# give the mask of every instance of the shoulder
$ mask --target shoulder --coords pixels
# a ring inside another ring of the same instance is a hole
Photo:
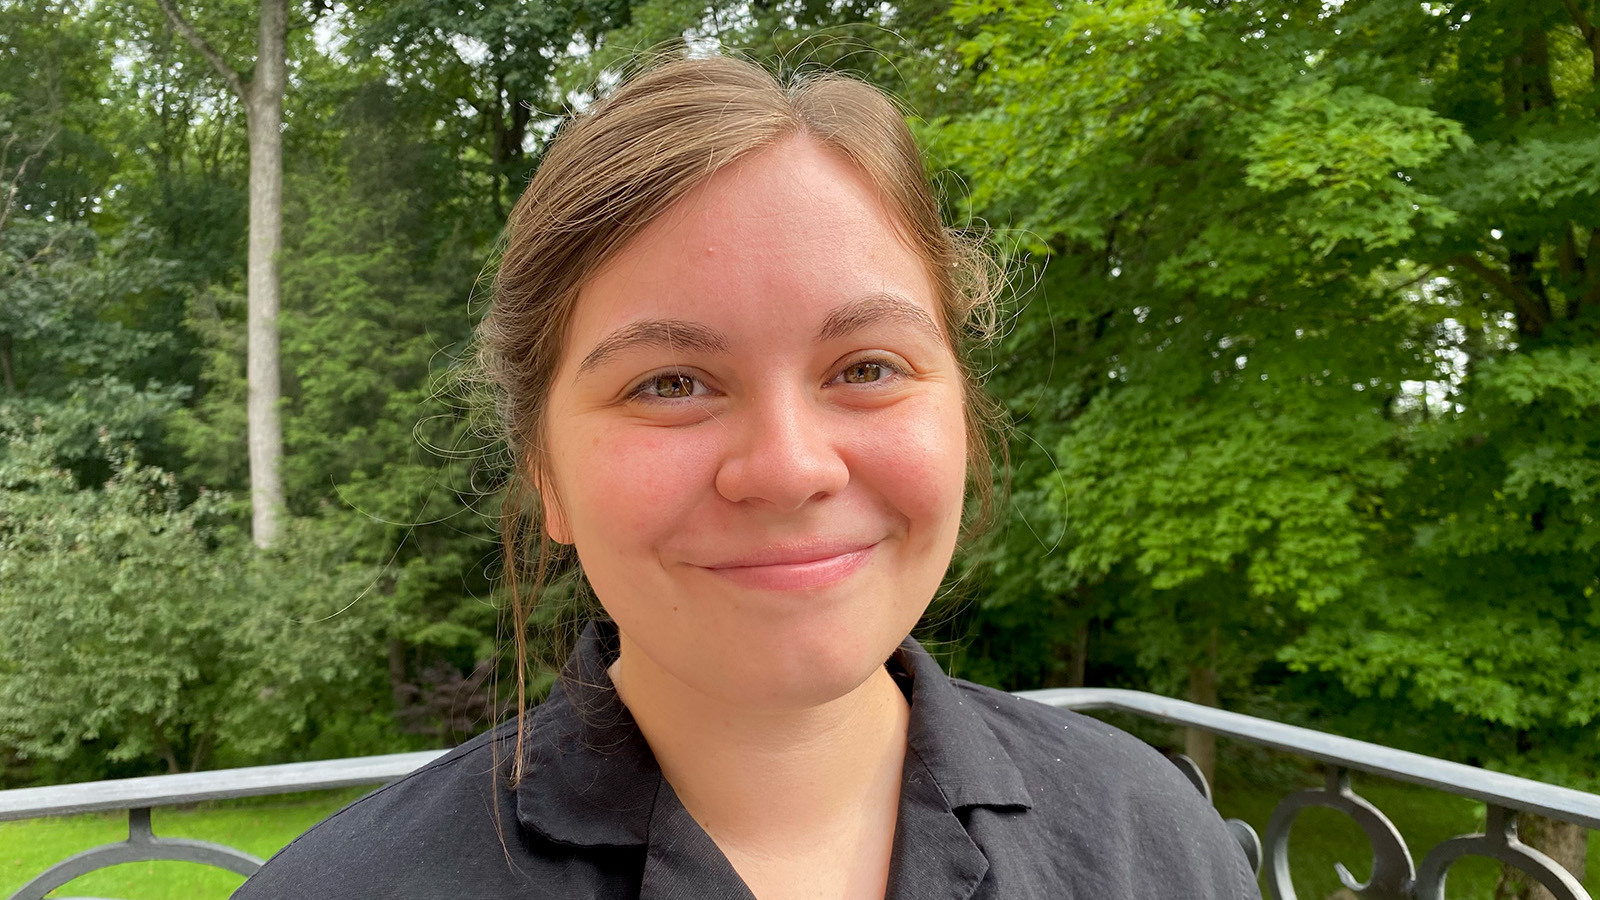
[[[356,800],[307,831],[275,855],[233,896],[239,900],[307,896],[400,898],[450,895],[508,867],[502,840],[515,846],[519,840],[513,805],[505,801],[500,763],[514,752],[512,727],[504,726],[478,736],[406,776]],[[435,890],[448,884],[452,889],[440,894]]]
[[[1134,795],[1164,795],[1170,791],[1202,796],[1170,761],[1149,745],[1119,729],[1088,716],[959,679],[951,679],[957,689],[978,712],[1023,772],[1083,782],[1104,791]]]
[[[1093,876],[1093,885],[1076,885],[1077,892],[1099,897],[1173,898],[1231,900],[1261,896],[1241,847],[1212,805],[1175,765],[1153,747],[1123,731],[1091,717],[957,679],[951,679],[968,704],[977,709],[1020,771],[1034,803],[1030,814],[1045,841],[1072,857],[1076,880]]]

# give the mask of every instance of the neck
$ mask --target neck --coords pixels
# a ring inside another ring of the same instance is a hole
[[[621,653],[609,673],[683,806],[719,845],[771,857],[787,857],[795,847],[815,846],[818,835],[844,836],[881,822],[885,804],[891,825],[897,804],[910,708],[892,676],[881,666],[849,694],[816,706],[774,710],[737,706],[695,690],[658,667],[621,635]]]

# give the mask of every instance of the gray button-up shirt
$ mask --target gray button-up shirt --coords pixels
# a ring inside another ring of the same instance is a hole
[[[515,735],[510,724],[479,736],[422,769],[351,804],[307,832],[274,857],[234,895],[235,900],[278,898],[662,898],[751,900],[752,894],[713,841],[685,810],[610,682],[606,669],[619,653],[615,625],[598,621],[588,626],[551,697],[528,716],[526,777],[513,789],[505,783]],[[1031,898],[1057,900],[1260,900],[1243,853],[1217,814],[1174,766],[1145,744],[1096,720],[947,677],[919,643],[908,637],[886,664],[910,699],[910,723],[887,895],[890,900],[951,900]]]

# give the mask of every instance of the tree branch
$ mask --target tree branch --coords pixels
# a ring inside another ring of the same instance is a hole
[[[1396,286],[1391,290],[1400,291],[1408,289],[1435,275],[1435,267],[1431,265],[1425,265],[1419,274],[1412,278]]]
[[[1600,289],[1600,280],[1594,277],[1596,273],[1591,273],[1591,263],[1600,263],[1593,255],[1594,240],[1591,235],[1589,255],[1581,255],[1572,225],[1568,224],[1564,227],[1563,240],[1558,252],[1558,260],[1565,293],[1567,293],[1566,315],[1569,320],[1575,320],[1579,317],[1582,307],[1589,302],[1589,295]]]
[[[183,17],[170,0],[156,0],[173,27],[208,61],[242,102],[248,102],[248,89],[242,77],[199,33],[191,23]]]
[[[150,724],[154,738],[155,747],[167,764],[169,774],[178,774],[183,771],[177,760],[173,749],[160,724],[152,720]]]
[[[20,264],[17,271],[18,274],[22,273],[46,260],[51,254],[58,239],[62,236],[64,229],[57,229],[51,234],[46,243]]]
[[[1540,316],[1535,300],[1506,274],[1486,265],[1473,254],[1467,252],[1449,260],[1449,265],[1458,265],[1471,271],[1491,287],[1511,301],[1524,329],[1534,329],[1531,333],[1539,333],[1546,323],[1545,317]]]
[[[1586,260],[1580,255],[1571,223],[1563,223],[1562,240],[1557,252],[1558,267],[1562,279],[1567,282],[1582,281],[1586,272]]]
[[[1577,0],[1563,0],[1564,4],[1579,30],[1584,40],[1589,47],[1593,58],[1592,79],[1595,83],[1600,83],[1600,32],[1595,26],[1585,15]]]
[[[53,129],[35,150],[23,159],[4,190],[3,202],[0,202],[0,231],[3,231],[29,166],[34,163],[57,136],[59,129]],[[19,136],[14,132],[6,141],[0,157],[0,173],[3,173],[5,160],[9,157],[11,146]]]
[[[1593,42],[1596,32],[1594,25],[1588,21],[1576,0],[1562,0],[1585,40]]]
[[[189,768],[189,772],[195,772],[200,770],[212,739],[212,734],[209,730],[202,733],[191,756]]]
[[[1511,299],[1515,299],[1519,292],[1506,275],[1488,266],[1469,253],[1458,256],[1450,260],[1449,264],[1462,266],[1476,274],[1493,288],[1499,291]]]
[[[1585,259],[1587,288],[1577,303],[1573,303],[1568,316],[1575,319],[1581,305],[1600,306],[1600,227],[1595,227],[1590,234]]]
[[[14,371],[13,344],[11,335],[0,331],[0,374],[3,374],[4,383],[8,393],[17,394],[17,384]]]
[[[10,180],[5,189],[3,201],[0,201],[0,233],[2,233],[13,202],[18,190],[23,171],[27,165],[26,160],[19,169],[16,177]],[[0,150],[0,174],[3,174],[12,146],[19,138],[19,133],[13,132],[7,138]]]

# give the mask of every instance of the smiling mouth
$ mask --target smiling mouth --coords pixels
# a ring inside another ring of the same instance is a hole
[[[791,591],[821,588],[844,580],[868,562],[878,545],[874,543],[865,547],[831,556],[797,562],[756,565],[741,565],[705,567],[707,571],[747,588],[778,591]]]

